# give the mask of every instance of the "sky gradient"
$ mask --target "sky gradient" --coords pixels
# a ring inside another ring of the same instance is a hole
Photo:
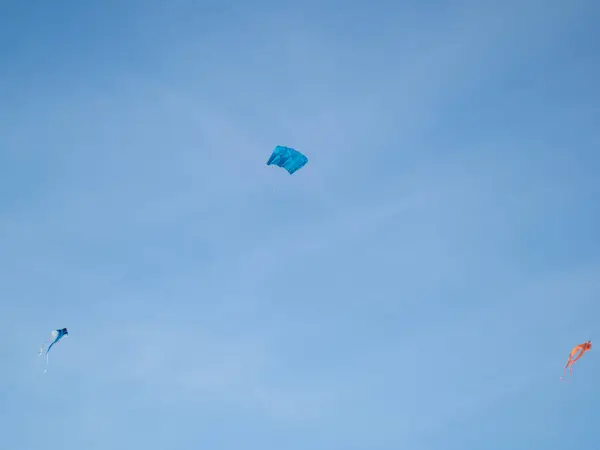
[[[558,381],[571,347],[589,339],[600,341],[600,180],[600,51],[600,3],[592,0],[337,2],[142,0],[28,2],[5,0],[0,3],[0,322],[5,334],[0,343],[0,446],[3,450],[64,449],[109,450],[597,450],[600,443],[600,359],[595,348],[577,363],[570,383]],[[275,145],[292,146],[307,155],[309,163],[294,175],[265,163]],[[71,334],[52,350],[48,374],[36,352],[52,329],[64,327]]]

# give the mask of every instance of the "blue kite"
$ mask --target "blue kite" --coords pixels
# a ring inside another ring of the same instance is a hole
[[[276,165],[287,170],[290,175],[292,174],[301,168],[308,162],[308,158],[304,155],[296,150],[295,149],[283,146],[277,146],[274,150],[269,159],[266,165]]]
[[[48,366],[49,362],[48,358],[48,354],[52,347],[61,340],[64,336],[68,336],[68,331],[66,327],[62,329],[54,330],[51,334],[52,338],[52,342],[51,342],[46,350],[43,347],[40,349],[39,356],[46,355],[46,365]],[[47,367],[43,372],[47,372]]]

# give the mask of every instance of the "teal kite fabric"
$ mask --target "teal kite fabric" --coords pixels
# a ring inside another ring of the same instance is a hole
[[[283,146],[277,146],[274,150],[269,159],[266,165],[276,165],[285,169],[291,175],[304,166],[308,161],[307,157],[295,149]]]

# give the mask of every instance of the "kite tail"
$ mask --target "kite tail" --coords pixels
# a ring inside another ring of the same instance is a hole
[[[49,362],[49,358],[48,353],[49,349],[44,352],[44,348],[43,347],[40,349],[39,356],[45,355],[43,354],[45,353],[46,364],[46,368],[44,371],[45,374],[48,370]]]
[[[560,379],[564,381],[566,380],[567,372],[567,368],[571,369],[570,370],[571,375],[572,373],[572,363],[569,361],[565,367],[564,369],[564,373],[562,377]]]

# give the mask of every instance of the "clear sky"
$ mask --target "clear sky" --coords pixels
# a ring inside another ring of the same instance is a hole
[[[570,348],[589,339],[600,341],[600,130],[600,4],[597,0],[423,1],[200,1],[184,0],[40,1],[5,0],[0,3],[0,317],[4,337],[0,342],[0,449],[145,450],[597,450],[600,443],[600,346],[578,361],[570,383],[559,381]],[[275,145],[291,146],[307,154],[309,163],[294,175],[265,164]],[[70,335],[51,351],[48,374],[37,350],[54,328],[68,327]]]

